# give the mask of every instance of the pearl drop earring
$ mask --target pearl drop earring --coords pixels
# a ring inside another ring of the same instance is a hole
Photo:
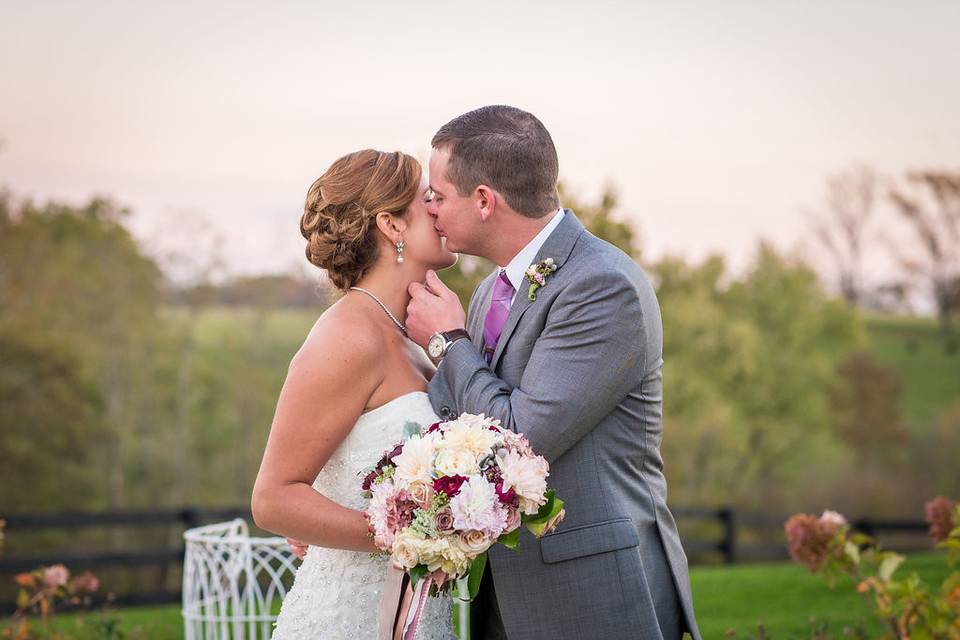
[[[403,263],[404,261],[403,251],[405,245],[402,239],[396,243],[397,253],[397,263]]]

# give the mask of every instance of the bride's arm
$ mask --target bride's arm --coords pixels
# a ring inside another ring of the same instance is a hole
[[[367,523],[361,512],[341,506],[314,490],[312,485],[320,470],[348,434],[362,412],[368,400],[382,381],[381,347],[377,330],[370,331],[362,323],[337,323],[346,331],[314,331],[291,362],[279,399],[263,458],[253,491],[251,505],[255,523],[263,529],[319,546],[361,551],[376,551],[369,536]]]

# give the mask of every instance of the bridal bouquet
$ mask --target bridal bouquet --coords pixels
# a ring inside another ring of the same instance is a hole
[[[414,584],[425,576],[431,577],[434,594],[449,589],[452,584],[465,578],[470,599],[475,597],[483,572],[488,548],[498,542],[513,549],[518,545],[521,525],[539,537],[553,530],[564,516],[563,504],[546,485],[550,467],[545,459],[533,452],[526,438],[500,426],[500,420],[464,413],[456,420],[434,424],[422,432],[415,433],[388,451],[364,478],[361,488],[370,501],[365,514],[377,547],[392,556],[395,563],[406,570]]]

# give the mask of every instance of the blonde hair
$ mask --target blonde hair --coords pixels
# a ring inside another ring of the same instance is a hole
[[[339,158],[309,187],[300,224],[301,233],[308,242],[305,253],[311,263],[326,270],[331,281],[338,289],[345,290],[357,283],[376,261],[379,253],[375,218],[378,212],[384,211],[403,216],[416,196],[421,182],[422,168],[416,158],[400,152],[387,153],[366,148]]]

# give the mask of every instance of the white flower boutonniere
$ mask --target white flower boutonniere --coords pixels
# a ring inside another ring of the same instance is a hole
[[[531,301],[536,300],[536,292],[540,287],[545,286],[547,277],[557,270],[557,266],[552,258],[546,258],[530,266],[525,273],[525,279],[530,282],[528,293],[528,297]]]

